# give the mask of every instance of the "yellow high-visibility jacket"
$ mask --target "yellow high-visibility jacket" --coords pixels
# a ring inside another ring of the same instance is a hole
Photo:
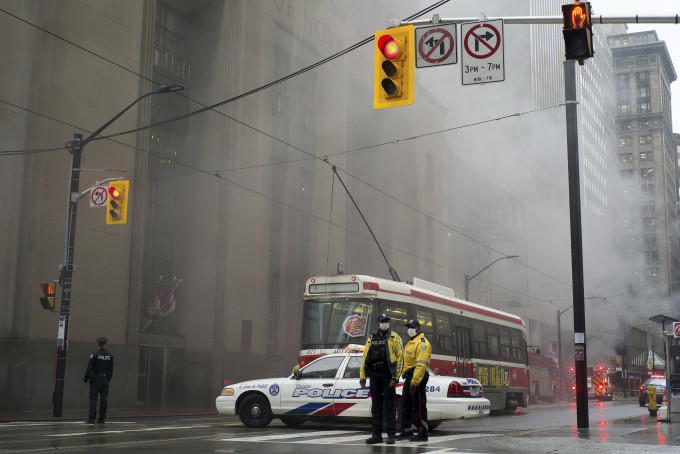
[[[424,337],[424,333],[419,333],[404,346],[404,363],[403,370],[405,374],[407,372],[411,369],[415,368],[411,382],[412,385],[418,385],[422,380],[429,367],[432,349],[428,340]]]
[[[392,330],[388,330],[387,352],[387,359],[388,367],[393,379],[398,382],[403,366],[403,346],[401,337]],[[366,357],[371,345],[371,339],[374,332],[369,336],[364,349],[362,361],[360,369],[360,379],[366,379]]]

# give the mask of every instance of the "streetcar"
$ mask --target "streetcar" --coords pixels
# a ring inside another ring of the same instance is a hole
[[[484,395],[491,401],[491,411],[510,410],[527,406],[528,380],[526,325],[518,316],[459,299],[452,289],[416,278],[411,282],[400,282],[368,276],[339,274],[341,275],[312,277],[306,280],[303,299],[303,317],[299,363],[301,368],[322,355],[344,352],[350,344],[364,345],[371,331],[376,329],[376,314],[385,313],[391,318],[390,327],[401,336],[405,344],[408,339],[405,324],[409,319],[417,319],[432,346],[430,368],[435,374],[478,379],[484,388]]]

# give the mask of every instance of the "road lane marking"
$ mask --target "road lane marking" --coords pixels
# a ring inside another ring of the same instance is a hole
[[[283,433],[272,435],[255,436],[249,437],[220,438],[219,441],[232,441],[255,442],[263,442],[275,440],[284,440],[296,438],[315,437],[321,436],[338,435],[353,433],[357,431],[345,430],[339,431],[321,431],[305,432]]]
[[[199,428],[209,428],[214,426],[212,425],[194,425],[190,426],[164,426],[133,429],[111,430],[100,430],[81,432],[75,432],[60,434],[45,434],[46,437],[64,437],[79,436],[95,434],[114,434],[140,432],[148,432],[168,430],[194,429]]]

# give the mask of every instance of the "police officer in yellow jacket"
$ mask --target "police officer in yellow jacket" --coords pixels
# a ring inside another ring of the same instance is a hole
[[[367,444],[382,443],[383,418],[386,422],[387,444],[394,444],[396,431],[395,427],[396,409],[395,400],[396,388],[402,368],[402,340],[398,334],[390,330],[389,325],[390,318],[385,314],[379,314],[377,318],[378,331],[372,332],[365,345],[360,371],[360,384],[362,388],[366,386],[366,377],[370,378],[370,392],[372,400],[371,412],[372,416],[372,436],[366,440]],[[385,418],[383,414],[383,405],[385,409]]]
[[[426,405],[426,387],[429,377],[428,367],[429,368],[431,353],[431,346],[429,342],[420,331],[420,324],[416,319],[412,319],[406,325],[410,340],[404,348],[404,356],[403,375],[405,379],[402,394],[402,431],[398,438],[402,439],[407,438],[411,441],[426,441],[428,437],[427,410]]]

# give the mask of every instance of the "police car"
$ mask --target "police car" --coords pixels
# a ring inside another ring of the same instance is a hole
[[[322,356],[288,377],[254,380],[226,386],[216,400],[216,407],[219,414],[238,415],[245,426],[253,428],[266,427],[275,416],[288,426],[297,426],[308,420],[334,419],[341,420],[370,419],[370,399],[368,383],[366,389],[359,386],[359,372],[362,360],[362,354],[341,353]],[[490,412],[490,401],[483,397],[482,385],[476,379],[442,376],[430,372],[427,388],[428,421],[432,430],[445,420],[464,418],[478,418],[488,416]],[[402,394],[403,378],[397,386],[397,396]]]

